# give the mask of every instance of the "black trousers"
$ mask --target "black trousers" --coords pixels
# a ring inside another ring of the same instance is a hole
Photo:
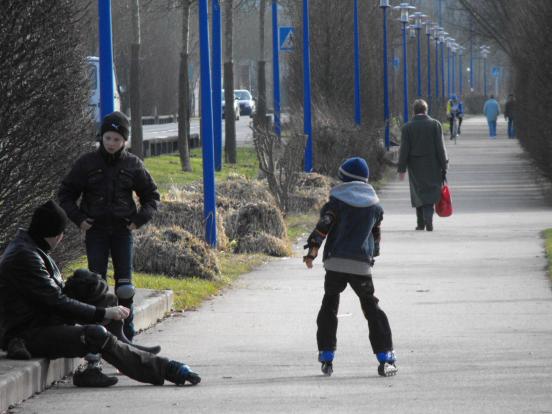
[[[40,357],[49,359],[83,357],[89,353],[101,352],[102,358],[114,366],[121,372],[131,378],[141,382],[157,385],[163,385],[168,359],[136,349],[118,340],[112,334],[108,333],[104,348],[100,349],[87,343],[86,332],[87,325],[54,325],[37,328],[32,328],[17,335],[24,339],[27,348],[33,357]]]
[[[325,278],[324,288],[325,292],[317,320],[318,329],[317,334],[318,351],[335,351],[337,342],[336,338],[338,322],[337,316],[339,307],[340,293],[344,291],[348,283],[359,297],[363,314],[368,322],[369,338],[373,352],[378,353],[393,350],[392,335],[387,316],[378,304],[379,300],[374,295],[374,286],[371,276],[363,276],[327,271]]]

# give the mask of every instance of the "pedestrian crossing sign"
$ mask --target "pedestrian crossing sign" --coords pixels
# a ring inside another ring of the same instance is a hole
[[[285,51],[290,51],[294,49],[294,28],[292,27],[280,27],[279,32],[280,50]]]

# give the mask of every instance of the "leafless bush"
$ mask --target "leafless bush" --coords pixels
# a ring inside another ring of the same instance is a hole
[[[90,119],[87,113],[88,88],[86,83],[84,58],[78,46],[79,40],[74,21],[76,14],[71,0],[31,0],[27,1],[5,0],[0,10],[0,96],[0,183],[0,248],[12,238],[18,226],[24,225],[37,205],[53,197],[64,174],[91,139]],[[75,256],[74,247],[80,245],[78,236],[64,242],[57,254],[61,262]]]
[[[302,168],[304,150],[306,141],[306,137],[302,134],[297,133],[285,136],[280,138],[268,129],[269,128],[253,127],[253,138],[260,169],[266,176],[269,188],[274,197],[280,209],[284,212],[288,212],[290,196],[297,187],[298,175]]]

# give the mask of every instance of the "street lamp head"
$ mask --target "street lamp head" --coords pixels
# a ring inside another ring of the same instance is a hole
[[[424,21],[425,31],[426,35],[431,36],[433,33],[433,23],[431,19],[428,19]]]
[[[423,22],[422,23],[423,18],[427,17],[426,15],[421,12],[417,12],[413,13],[412,17],[414,20],[414,24],[415,22],[416,29],[421,29]]]
[[[409,10],[412,10],[416,8],[408,3],[402,3],[398,6],[395,6],[394,9],[396,10],[400,10],[401,14],[400,21],[405,24],[408,23],[409,19]]]
[[[416,37],[416,33],[417,27],[416,25],[410,25],[406,27],[409,29],[409,34],[410,38],[414,38]]]
[[[385,8],[390,7],[390,5],[389,0],[380,0],[380,5],[379,3],[380,8]]]

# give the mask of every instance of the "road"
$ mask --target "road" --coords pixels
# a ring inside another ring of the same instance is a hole
[[[144,140],[159,139],[178,136],[178,123],[169,123],[167,124],[144,125],[143,130]],[[236,121],[236,129],[237,147],[252,146],[252,132],[249,126],[251,119],[249,116],[241,116],[240,119]],[[199,118],[192,118],[191,123],[191,134],[199,134],[200,132]],[[222,122],[223,141],[224,143],[224,119]]]
[[[136,339],[143,344],[161,343],[164,355],[189,362],[204,378],[199,387],[147,386],[120,376],[120,384],[108,389],[76,389],[69,383],[61,383],[14,408],[13,414],[54,414],[114,412],[119,413],[336,413],[459,414],[552,413],[552,297],[540,231],[552,225],[552,202],[543,193],[534,169],[516,140],[505,139],[504,123],[500,122],[498,140],[488,140],[482,118],[465,120],[457,145],[447,143],[450,159],[449,179],[455,211],[448,219],[435,218],[435,232],[413,231],[417,221],[409,200],[408,182],[391,181],[379,194],[386,212],[382,228],[382,254],[373,270],[376,293],[391,322],[400,373],[394,378],[378,378],[376,361],[370,350],[366,325],[357,299],[349,288],[342,295],[339,313],[338,348],[332,377],[322,377],[316,357],[315,322],[323,292],[323,269],[318,259],[313,270],[306,270],[299,257],[275,260],[239,279],[235,287],[205,303],[198,310],[167,319]]]

